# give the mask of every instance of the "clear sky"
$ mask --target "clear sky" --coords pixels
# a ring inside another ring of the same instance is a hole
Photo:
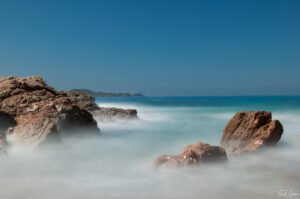
[[[142,92],[148,95],[300,95],[300,1],[292,0],[255,0],[225,1],[157,0],[140,1],[126,0],[89,1],[53,0],[0,0],[0,75],[28,76],[33,75],[41,75],[52,85],[59,89],[80,88],[88,88],[101,91],[119,91]]]

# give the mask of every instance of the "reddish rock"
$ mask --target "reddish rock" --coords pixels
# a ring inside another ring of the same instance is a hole
[[[157,167],[163,166],[172,167],[179,167],[186,166],[197,165],[205,163],[211,163],[215,162],[226,161],[227,160],[227,156],[225,151],[222,147],[214,146],[205,143],[199,142],[200,143],[188,145],[185,149],[182,155],[164,155],[159,157],[154,161],[154,165]]]
[[[240,112],[235,114],[235,115],[229,122],[225,128],[223,134],[221,141],[221,145],[225,148],[227,153],[231,155],[235,155],[256,150],[257,149],[266,146],[275,145],[280,139],[283,132],[283,128],[281,124],[278,120],[272,120],[272,116],[271,112],[261,111],[252,111],[248,112]]]
[[[216,146],[212,146],[208,144],[200,142],[200,143],[188,145],[185,149],[183,153],[184,159],[186,159],[188,160],[190,164],[195,163],[207,162],[211,162],[223,160],[227,160],[226,152],[225,151],[222,147]]]
[[[163,155],[159,157],[154,161],[154,166],[157,167],[165,166],[168,167],[180,167],[185,165],[183,157],[179,155]]]

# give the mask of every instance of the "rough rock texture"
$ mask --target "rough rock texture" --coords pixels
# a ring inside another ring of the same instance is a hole
[[[11,127],[14,127],[16,124],[16,122],[12,116],[4,112],[0,111],[0,156],[6,154],[6,145],[7,147],[6,134],[7,130]]]
[[[252,111],[248,112],[238,112],[229,122],[225,128],[223,134],[221,141],[221,145],[225,148],[227,153],[231,155],[235,155],[240,154],[246,152],[250,152],[262,147],[265,146],[275,145],[280,139],[283,132],[283,128],[281,124],[278,120],[272,120],[272,116],[271,112],[261,111]]]
[[[59,94],[51,87],[49,87],[41,77],[18,78],[14,77],[4,78],[0,79],[0,110],[10,114],[10,115],[15,116],[21,114],[27,109],[28,105],[35,102],[39,102],[47,99],[54,98]]]
[[[52,140],[59,140],[64,135],[70,135],[80,131],[82,134],[87,134],[98,135],[100,132],[95,121],[90,113],[86,110],[82,109],[65,94],[60,93],[56,91],[51,87],[46,84],[44,80],[40,77],[19,78],[13,77],[9,77],[0,79],[0,111],[3,111],[13,116],[17,122],[17,126],[8,130],[16,143],[29,144],[32,146],[36,146],[42,143]],[[87,131],[82,131],[84,129]]]
[[[89,95],[74,91],[68,91],[64,93],[68,96],[72,102],[76,103],[80,108],[87,110],[91,112],[99,109],[98,105],[95,102],[95,98]]]
[[[164,155],[159,157],[154,161],[154,165],[157,167],[163,166],[172,167],[180,167],[185,166],[198,165],[203,163],[207,163],[218,162],[227,160],[227,156],[225,151],[223,148],[216,146],[212,146],[208,144],[200,142],[196,144],[194,144],[188,145],[185,149],[182,155]]]
[[[113,108],[114,107],[108,108],[100,107],[96,104],[95,99],[95,98],[89,95],[80,92],[73,91],[69,91],[64,93],[75,103],[78,104],[79,107],[87,110],[93,114],[93,116],[101,121],[113,121],[117,119],[124,120],[133,119],[137,119],[137,110],[133,109],[129,109]]]

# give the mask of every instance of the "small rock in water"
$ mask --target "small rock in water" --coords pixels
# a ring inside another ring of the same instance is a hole
[[[137,113],[136,109],[125,109],[110,107],[111,108],[105,107],[100,107],[99,109],[92,112],[93,116],[96,118],[97,118],[102,121],[109,121],[120,120],[124,120],[137,119]]]
[[[227,156],[225,151],[222,147],[216,146],[212,146],[208,144],[202,142],[198,142],[200,143],[188,145],[185,149],[182,155],[164,155],[157,158],[154,162],[154,166],[158,167],[162,166],[173,167],[179,167],[195,165],[199,165],[205,163],[209,163],[226,161],[227,160]]]
[[[110,122],[116,120],[122,120],[137,119],[137,110],[135,109],[124,109],[112,107],[100,107],[96,104],[95,99],[95,98],[87,94],[75,91],[69,91],[63,93],[68,96],[71,100],[71,101],[75,103],[81,108],[87,110],[96,118],[101,121],[108,122]]]

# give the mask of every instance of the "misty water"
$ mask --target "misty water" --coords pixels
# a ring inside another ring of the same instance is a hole
[[[147,97],[145,98],[103,98],[98,100],[100,106],[109,107],[134,108],[138,110],[139,120],[124,122],[120,121],[113,123],[98,123],[103,135],[96,138],[80,139],[76,138],[65,140],[63,144],[32,151],[21,148],[9,148],[9,157],[0,160],[0,199],[35,199],[118,198],[132,199],[137,198],[241,198],[282,198],[285,191],[300,193],[300,97]],[[273,112],[273,118],[281,121],[284,127],[284,134],[276,147],[262,150],[256,153],[231,158],[228,163],[176,169],[154,169],[153,160],[157,157],[164,154],[180,154],[188,144],[200,141],[215,145],[219,145],[223,130],[226,124],[235,112],[244,110],[268,110]]]

